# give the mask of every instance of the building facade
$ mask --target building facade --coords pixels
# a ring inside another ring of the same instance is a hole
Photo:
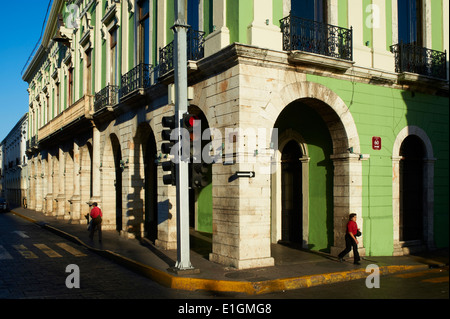
[[[26,153],[28,137],[28,115],[26,112],[0,144],[0,154],[1,172],[0,177],[1,185],[0,196],[5,198],[11,207],[18,206],[26,206],[28,183],[27,165],[28,159]]]
[[[212,246],[210,260],[240,269],[274,265],[270,246],[280,242],[296,244],[304,248],[336,254],[343,249],[345,228],[349,212],[357,213],[363,236],[359,244],[362,255],[403,255],[415,250],[448,246],[448,1],[440,0],[323,0],[305,1],[283,0],[187,0],[188,58],[189,112],[201,119],[202,153],[208,182],[202,187],[190,187],[190,224],[195,230],[211,234]],[[161,150],[162,117],[173,114],[174,0],[115,1],[109,0],[54,0],[41,45],[22,78],[29,83],[29,188],[28,207],[77,223],[82,222],[91,202],[97,201],[104,212],[104,226],[126,237],[147,237],[162,249],[176,249],[176,187],[163,184],[162,163],[168,160]],[[206,154],[215,160],[205,162]]]

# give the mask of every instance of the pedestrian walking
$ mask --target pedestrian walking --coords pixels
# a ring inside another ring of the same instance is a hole
[[[101,228],[102,220],[102,212],[100,208],[98,206],[97,201],[92,204],[93,207],[90,213],[90,215],[92,219],[90,227],[90,232],[89,236],[90,240],[93,240],[95,230],[99,231],[98,232],[99,240],[100,243],[102,240],[102,232]]]
[[[359,231],[356,221],[356,214],[352,212],[349,216],[349,220],[347,224],[346,229],[345,239],[346,247],[338,256],[340,262],[344,261],[343,257],[350,252],[353,247],[354,260],[354,264],[360,265],[360,257],[358,251],[358,241],[356,237]]]

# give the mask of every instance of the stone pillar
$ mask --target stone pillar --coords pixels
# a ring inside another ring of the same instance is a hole
[[[100,205],[100,199],[101,201],[100,192],[101,179],[100,176],[100,169],[101,163],[100,158],[100,132],[96,126],[93,127],[93,132],[92,163],[92,192],[91,203],[96,202]]]
[[[41,155],[39,154],[36,158],[35,166],[36,168],[36,177],[35,182],[36,180],[35,189],[36,193],[35,194],[35,209],[38,213],[43,211],[42,203],[43,203],[42,193],[43,179],[43,168]]]
[[[47,193],[45,197],[46,207],[45,213],[48,217],[53,215],[53,175],[54,177],[53,168],[53,156],[49,151],[47,154],[47,165],[46,169],[47,181],[46,179],[47,187]]]
[[[59,188],[57,197],[55,199],[57,205],[56,210],[57,208],[57,218],[64,218],[65,214],[65,159],[65,153],[62,146],[60,146],[58,150],[59,154],[59,165],[58,169],[59,173],[58,178],[58,184]]]
[[[253,143],[248,144],[243,141],[248,140],[251,134],[257,132],[250,127],[240,131],[236,138],[225,129],[225,145],[228,143],[237,144],[230,147],[225,146],[224,152],[225,159],[224,163],[213,164],[213,248],[209,260],[225,265],[229,265],[239,269],[244,269],[273,266],[275,261],[271,256],[271,223],[270,172],[266,163],[270,163],[270,155],[265,153],[266,146],[259,144],[257,150]],[[237,172],[255,172],[254,176],[239,177]]]
[[[73,148],[73,189],[73,194],[70,200],[72,209],[71,208],[72,220],[73,223],[79,223],[81,218],[81,210],[80,203],[81,205],[80,186],[80,148],[76,141],[74,141]]]
[[[363,231],[362,200],[362,165],[358,154],[346,153],[331,156],[334,167],[334,185],[333,189],[334,199],[334,246],[331,247],[331,254],[337,256],[345,247],[345,241],[346,225],[349,219],[349,213],[357,213],[357,223],[359,228]],[[361,256],[365,256],[365,249],[363,245],[363,235],[358,240],[358,251]],[[352,251],[349,256],[352,256]]]

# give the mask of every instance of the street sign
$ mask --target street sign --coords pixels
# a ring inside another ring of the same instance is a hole
[[[381,150],[381,137],[374,137],[376,136],[372,137],[372,146],[373,150]]]

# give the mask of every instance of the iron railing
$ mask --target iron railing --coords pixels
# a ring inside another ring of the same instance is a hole
[[[204,42],[205,32],[194,30],[190,28],[187,32],[187,60],[197,61],[204,57]],[[159,50],[160,55],[159,68],[159,75],[161,76],[172,70],[174,67],[174,41],[173,41],[167,45]]]
[[[119,87],[114,85],[107,85],[107,86],[95,94],[94,101],[94,111],[96,112],[103,108],[108,106],[112,106],[118,104],[119,100]]]
[[[143,89],[147,88],[151,86],[151,79],[152,65],[148,64],[140,63],[135,67],[121,77],[122,84],[121,95],[122,97],[134,91],[142,88]]]
[[[280,20],[280,25],[283,36],[283,50],[288,51],[293,51],[297,50],[346,60],[353,61],[352,28],[348,29],[311,20],[301,18],[290,15]]]
[[[398,73],[409,72],[446,80],[446,52],[442,52],[425,48],[412,44],[398,43],[390,47],[390,51],[395,54],[395,71]]]

